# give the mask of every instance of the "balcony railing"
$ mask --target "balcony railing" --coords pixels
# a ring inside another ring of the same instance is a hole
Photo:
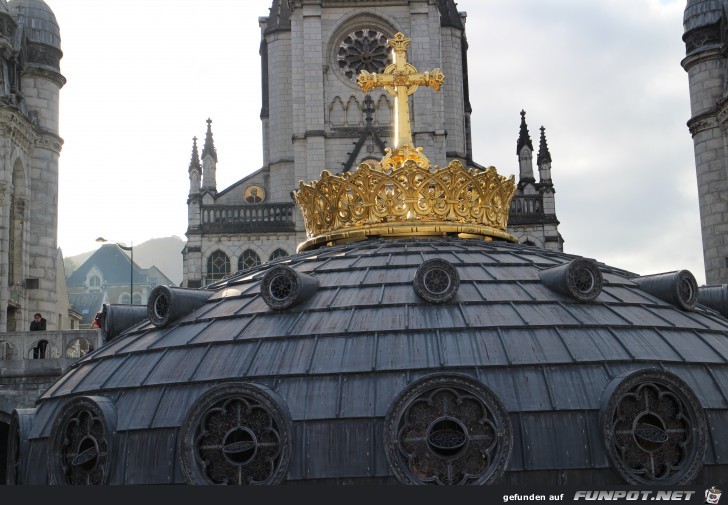
[[[201,207],[202,219],[201,227],[204,232],[233,232],[240,233],[263,232],[295,232],[295,220],[294,216],[295,204],[291,203],[271,203],[269,204],[239,205],[223,205],[205,206]]]

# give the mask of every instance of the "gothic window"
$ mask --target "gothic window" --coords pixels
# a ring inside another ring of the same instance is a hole
[[[142,294],[137,292],[136,291],[133,295],[133,304],[135,304],[139,305],[143,304],[142,298]]]
[[[211,283],[221,279],[230,273],[230,261],[227,255],[223,252],[219,250],[215,250],[207,259],[207,270],[206,279],[207,283]]]
[[[463,375],[429,375],[409,385],[391,405],[385,418],[384,427],[384,441],[385,453],[390,466],[398,480],[404,484],[468,485],[492,484],[498,481],[508,464],[512,449],[512,429],[507,412],[498,399],[488,388],[471,378]]]
[[[286,257],[290,255],[285,250],[281,248],[276,248],[270,255],[269,260],[272,261],[282,257]]]
[[[371,73],[381,73],[390,62],[390,49],[387,43],[387,36],[382,32],[371,29],[359,29],[345,35],[339,44],[337,52],[337,61],[340,72],[355,84],[360,71],[365,70]]]
[[[49,456],[49,478],[51,484],[82,485],[102,485],[107,483],[113,458],[113,444],[111,439],[116,428],[113,422],[117,418],[113,403],[103,398],[92,399],[86,396],[72,401],[65,406],[53,423],[50,439]]]
[[[657,369],[647,369],[624,374],[614,379],[615,386],[609,384],[606,389],[613,391],[602,413],[603,436],[610,462],[628,484],[684,485],[692,482],[702,467],[706,449],[707,430],[705,416],[699,401],[688,385],[672,373]]]
[[[246,270],[262,264],[259,256],[254,250],[248,249],[243,252],[238,261],[238,270]]]
[[[129,304],[130,302],[130,295],[128,292],[124,292],[119,296],[119,300],[118,303],[121,304]]]
[[[291,453],[290,416],[284,402],[273,392],[262,386],[248,383],[234,383],[216,386],[197,401],[187,416],[180,430],[178,453],[183,474],[189,484],[242,485],[273,485],[281,483],[286,475]]]

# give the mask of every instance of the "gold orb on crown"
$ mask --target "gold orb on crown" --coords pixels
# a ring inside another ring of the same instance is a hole
[[[456,234],[463,237],[481,237],[487,240],[499,239],[517,242],[506,230],[510,203],[516,189],[515,176],[507,178],[498,174],[494,166],[485,169],[465,168],[459,160],[451,161],[447,167],[432,166],[419,147],[412,147],[408,98],[421,84],[439,90],[445,78],[439,69],[419,74],[406,60],[406,49],[411,41],[399,33],[388,41],[394,52],[394,62],[380,74],[361,73],[357,82],[364,91],[381,86],[395,97],[395,147],[386,149],[382,161],[365,161],[353,172],[334,175],[324,169],[319,180],[307,184],[301,181],[298,189],[292,192],[292,198],[300,206],[308,238],[298,246],[298,252],[322,245],[329,245],[376,236],[440,236]]]

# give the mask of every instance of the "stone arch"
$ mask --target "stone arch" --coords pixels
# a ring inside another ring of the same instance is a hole
[[[544,247],[543,242],[538,238],[530,234],[526,234],[526,235],[519,237],[519,243],[521,244],[539,247],[542,248]]]
[[[28,350],[27,359],[51,359],[60,357],[58,350],[52,342],[45,338],[38,338],[31,346]]]
[[[273,250],[269,256],[269,261],[273,261],[279,258],[286,257],[290,255],[285,249],[279,247],[274,250]]]
[[[28,220],[29,208],[29,178],[27,172],[27,165],[20,153],[16,153],[15,159],[12,163],[12,180],[7,197],[6,212],[7,220],[4,224],[8,230],[8,241],[6,245],[8,252],[7,283],[10,287],[11,297],[18,303],[22,305],[23,300],[17,299],[22,295],[19,287],[27,276],[27,240],[28,232],[26,224]],[[7,314],[7,331],[22,330],[24,325],[21,311],[9,306]]]
[[[65,358],[80,358],[93,351],[94,347],[93,343],[85,338],[81,337],[74,340],[66,347],[65,352]]]
[[[4,340],[0,340],[0,360],[8,360],[15,359],[16,355],[16,351],[11,342]]]
[[[382,93],[376,103],[374,121],[376,125],[381,126],[390,126],[392,119],[392,105],[387,95],[383,94]]]
[[[330,124],[334,127],[338,127],[345,126],[346,120],[346,113],[344,105],[340,97],[336,96],[329,107],[329,118]]]
[[[353,96],[351,96],[348,101],[346,107],[346,125],[350,127],[357,127],[361,126],[362,120],[362,112],[360,104],[358,100]]]

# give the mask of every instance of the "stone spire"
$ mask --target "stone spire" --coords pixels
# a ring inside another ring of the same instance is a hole
[[[203,148],[202,155],[203,160],[207,155],[211,156],[214,161],[217,162],[217,155],[216,150],[214,145],[213,136],[211,129],[211,125],[212,121],[208,117],[207,124],[207,129],[205,141]]]
[[[203,179],[202,190],[216,192],[216,171],[217,155],[213,140],[213,135],[211,129],[212,120],[208,118],[207,123],[207,129],[205,141],[201,155],[203,167]]]
[[[535,182],[533,170],[532,156],[534,150],[525,119],[526,112],[522,109],[521,114],[520,130],[517,145],[517,153],[519,161],[519,167],[520,171],[519,176],[519,184],[522,182]]]
[[[541,132],[540,139],[539,150],[537,158],[537,163],[539,170],[540,182],[543,184],[552,184],[551,177],[551,167],[552,159],[548,147],[545,134],[545,129],[542,125],[539,132]]]
[[[197,137],[193,137],[193,144],[190,164],[188,169],[190,182],[190,195],[199,194],[200,190],[202,169],[197,144]]]

